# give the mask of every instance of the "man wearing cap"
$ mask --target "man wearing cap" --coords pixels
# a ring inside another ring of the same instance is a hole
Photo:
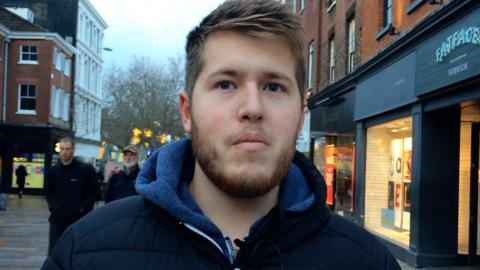
[[[138,152],[134,145],[129,145],[122,150],[123,156],[123,168],[117,173],[115,173],[110,177],[106,196],[105,201],[106,203],[123,198],[137,194],[135,188],[135,179],[139,173],[140,169],[138,165]]]

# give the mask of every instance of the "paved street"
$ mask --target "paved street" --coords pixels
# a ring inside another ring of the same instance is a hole
[[[46,202],[43,196],[25,196],[21,200],[12,194],[7,194],[7,211],[0,211],[0,269],[5,270],[31,270],[40,268],[46,256],[48,244],[48,211]],[[433,270],[456,270],[454,269],[469,270],[480,269],[480,266],[472,266],[470,267],[427,268],[424,269]],[[415,269],[408,266],[401,262],[402,269]]]
[[[0,211],[0,269],[11,270],[22,270],[39,269],[45,259],[48,246],[48,211],[46,202],[43,197],[33,196],[25,196],[20,200],[15,195],[7,194],[7,211]]]

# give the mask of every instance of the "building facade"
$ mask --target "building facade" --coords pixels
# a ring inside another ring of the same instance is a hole
[[[72,97],[72,105],[74,109],[72,112],[74,136],[76,141],[76,155],[92,163],[98,155],[101,143],[100,131],[101,123],[102,79],[103,62],[102,58],[104,34],[107,24],[88,0],[4,0],[0,5],[13,8],[18,7],[28,8],[34,12],[34,22],[44,27],[50,31],[59,33],[63,38],[75,46],[78,53],[73,59],[74,75],[74,91]]]
[[[320,13],[316,15],[320,26],[320,67],[317,73],[319,85],[307,102],[310,112],[311,157],[326,179],[328,196],[327,201],[333,211],[354,221],[380,237],[395,255],[409,264],[417,267],[463,264],[478,264],[480,260],[479,139],[480,123],[480,2],[464,0],[440,1],[410,0],[359,1],[316,1],[306,0],[295,2],[308,8],[311,2],[320,2]]]
[[[26,179],[26,193],[39,194],[43,193],[45,168],[48,168],[57,157],[54,147],[55,143],[62,137],[71,135],[70,99],[73,87],[71,59],[76,52],[74,47],[57,34],[53,33],[18,16],[5,9],[0,7],[0,38],[2,42],[0,49],[2,59],[0,71],[1,93],[0,157],[1,189],[10,192],[16,189],[15,169],[20,165],[25,165],[29,174]]]

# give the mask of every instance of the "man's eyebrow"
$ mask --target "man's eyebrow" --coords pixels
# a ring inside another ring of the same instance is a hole
[[[240,76],[244,74],[244,72],[240,72],[236,70],[228,68],[220,68],[209,75],[208,77],[210,77],[218,75],[236,76]]]
[[[264,72],[264,74],[263,75],[268,78],[275,79],[282,79],[286,80],[291,81],[291,78],[285,74],[281,72],[270,71],[268,72]]]

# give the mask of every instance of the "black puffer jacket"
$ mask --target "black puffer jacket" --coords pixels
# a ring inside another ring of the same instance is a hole
[[[302,211],[293,211],[278,205],[256,224],[255,228],[243,242],[238,243],[240,249],[233,264],[222,252],[218,245],[206,234],[182,222],[164,207],[159,207],[158,202],[152,202],[139,188],[138,180],[145,176],[154,176],[155,171],[151,172],[152,164],[166,164],[160,153],[148,160],[137,179],[137,189],[142,196],[134,196],[116,201],[96,210],[70,227],[58,242],[52,255],[45,263],[42,269],[97,269],[101,270],[114,269],[250,269],[400,269],[395,259],[375,237],[360,227],[328,211],[325,205],[325,185],[318,171],[302,154],[297,153],[294,162],[302,171],[314,196],[313,201]],[[176,155],[191,151],[187,148],[173,148]],[[162,171],[157,167],[157,175]],[[159,182],[152,182],[153,186]]]

